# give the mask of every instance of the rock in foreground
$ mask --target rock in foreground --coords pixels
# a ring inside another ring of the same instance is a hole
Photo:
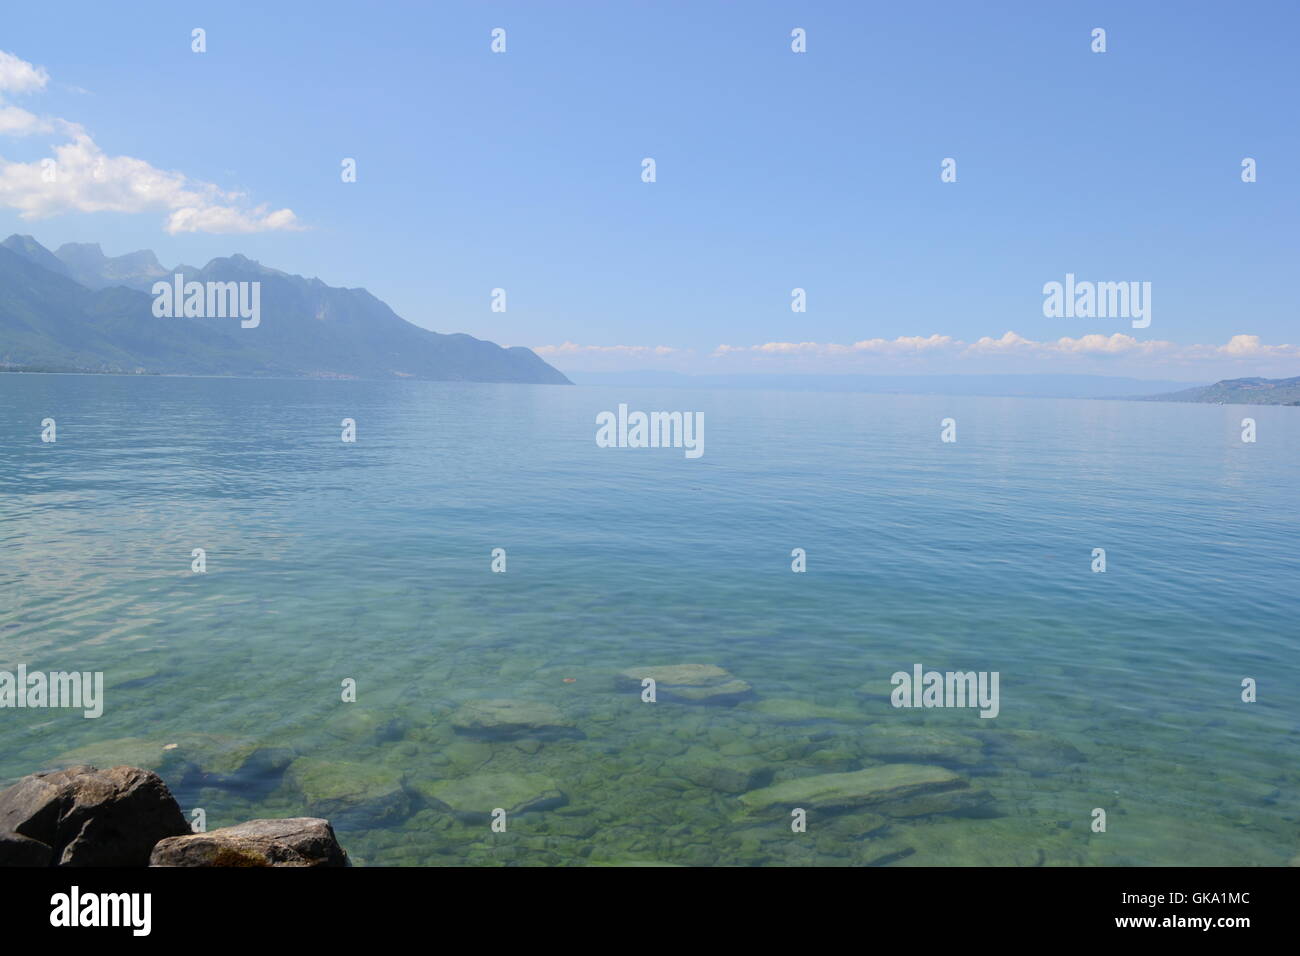
[[[145,866],[155,844],[163,838],[188,834],[191,830],[163,780],[151,771],[124,766],[101,770],[91,766],[77,766],[65,770],[28,775],[0,795],[0,833],[10,832],[47,845],[53,864],[71,866]],[[32,853],[32,847],[8,840],[4,843],[5,853]]]
[[[320,818],[303,817],[271,820],[256,820],[208,832],[164,839],[156,844],[149,859],[150,867],[276,867],[349,866],[347,854],[340,845],[329,822]]]
[[[53,850],[49,845],[22,835],[11,833],[0,833],[0,867],[46,867],[53,863]]]

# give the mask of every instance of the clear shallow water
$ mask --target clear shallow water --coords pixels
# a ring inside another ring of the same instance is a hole
[[[1300,409],[1079,401],[433,384],[0,375],[0,669],[104,671],[108,689],[101,719],[66,710],[0,710],[0,782],[71,761],[156,767],[186,808],[204,807],[210,829],[256,816],[327,815],[359,864],[625,863],[843,865],[1281,865],[1300,853],[1297,475],[1300,462]],[[979,812],[881,819],[875,813],[812,814],[808,834],[791,834],[785,810],[747,815],[724,769],[754,771],[748,786],[896,762],[945,765],[991,796]],[[990,721],[967,709],[894,710],[878,693],[892,672],[927,668],[1001,672],[1001,715]],[[705,456],[688,461],[680,450],[598,449],[594,416],[618,405],[705,412]],[[614,678],[629,666],[714,663],[753,685],[753,697],[731,706],[641,701]],[[563,792],[563,805],[512,816],[507,833],[445,811],[432,794],[455,779],[502,787],[503,776]],[[451,726],[457,707],[481,697],[549,703],[572,725],[572,736],[484,740]],[[941,744],[924,754],[882,753],[872,733],[924,728]],[[958,419],[958,443],[939,442],[940,418]],[[1259,421],[1259,442],[1239,442],[1242,416]],[[1259,703],[1240,702],[1242,677],[1259,680]],[[358,443],[339,442],[342,418],[358,420]],[[57,419],[58,443],[40,443],[40,420]],[[793,547],[807,549],[808,573],[790,573]],[[508,550],[508,573],[490,573],[494,547]],[[1107,574],[1090,572],[1092,548],[1107,549]],[[1092,808],[1108,810],[1107,833],[1090,832]],[[190,573],[194,547],[207,549],[207,574]],[[342,679],[357,680],[357,703],[340,702]]]

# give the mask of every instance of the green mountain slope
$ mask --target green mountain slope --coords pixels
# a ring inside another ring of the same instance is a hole
[[[1229,404],[1300,405],[1300,377],[1280,379],[1268,379],[1255,377],[1219,381],[1212,385],[1184,390],[1150,397],[1146,400],[1220,403]]]
[[[101,266],[110,273],[131,273],[133,283],[152,285],[153,254],[145,252],[108,260],[96,247],[77,247],[79,272],[30,238],[14,236],[0,245],[0,367],[173,374],[379,378],[568,384],[566,377],[526,348],[505,348],[467,335],[437,333],[409,324],[365,289],[343,289],[269,269],[240,255],[217,259],[201,269],[178,267],[187,282],[260,282],[261,318],[257,328],[242,328],[238,318],[155,318],[151,293],[110,283],[113,275],[85,274]],[[78,275],[99,288],[90,288],[68,276]]]

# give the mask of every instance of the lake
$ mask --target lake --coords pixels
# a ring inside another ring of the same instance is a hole
[[[130,763],[159,771],[188,813],[202,807],[209,830],[255,817],[326,815],[358,865],[1284,865],[1300,852],[1299,724],[1300,408],[1104,401],[636,388],[3,374],[0,387],[0,670],[103,672],[103,716],[65,708],[0,708],[0,784],[56,765]],[[597,445],[597,416],[619,408],[703,413],[704,453]],[[892,707],[890,675],[922,669],[999,675],[997,716],[968,707]],[[890,774],[920,774],[920,791],[888,791]],[[1257,420],[1257,442],[1241,442],[1241,418]],[[806,811],[806,832],[792,830],[792,803]],[[644,675],[656,677],[657,699],[642,700]],[[41,441],[43,419],[56,420],[57,441]],[[943,419],[954,419],[956,442],[940,441]],[[355,420],[356,442],[340,440],[346,418]]]

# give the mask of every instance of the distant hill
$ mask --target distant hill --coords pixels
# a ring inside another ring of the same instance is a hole
[[[435,333],[406,322],[366,289],[345,289],[270,269],[240,255],[215,259],[199,270],[185,265],[167,271],[148,250],[110,259],[94,244],[66,244],[53,254],[30,237],[13,236],[0,244],[0,369],[154,373],[161,374],[361,378],[407,378],[462,381],[569,384],[568,379],[526,347],[504,348],[468,335]],[[238,318],[158,318],[153,315],[152,284],[180,272],[188,282],[260,282],[260,325],[243,329]]]
[[[1184,387],[1192,383],[1082,374],[983,374],[909,375],[748,373],[695,375],[673,372],[647,370],[639,372],[574,372],[569,375],[579,385],[595,385],[836,392],[857,392],[883,394],[930,394],[960,396],[1078,398],[1132,398]]]
[[[1300,377],[1273,379],[1255,377],[1219,381],[1214,384],[1160,395],[1150,396],[1148,400],[1235,404],[1280,405],[1300,405]]]

